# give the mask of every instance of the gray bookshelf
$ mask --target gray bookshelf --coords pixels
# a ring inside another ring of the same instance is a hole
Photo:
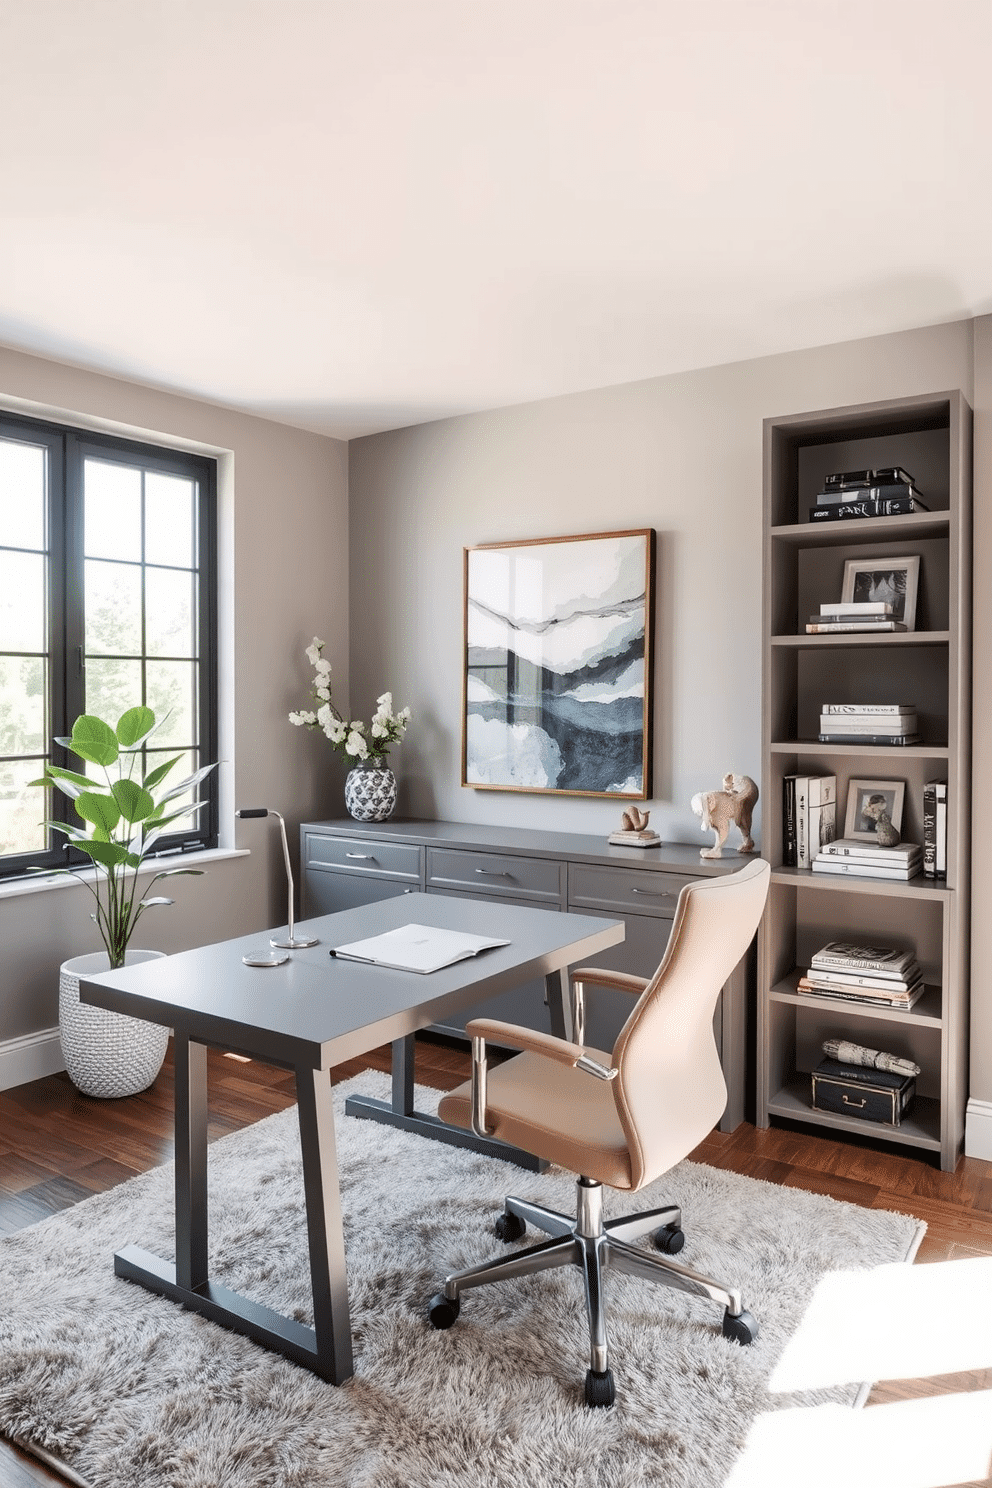
[[[943,1170],[954,1170],[962,1147],[967,1087],[970,755],[971,409],[958,391],[768,419],[764,424],[763,617],[763,854],[773,865],[768,905],[759,936],[756,1123],[764,1128],[781,1119],[937,1154]],[[905,882],[849,876],[835,878],[784,865],[783,780],[795,773],[836,775],[839,831],[851,779],[903,780],[906,785],[902,838],[923,843],[923,783],[937,778],[948,781],[947,881],[921,877]],[[898,1128],[819,1111],[812,1106],[810,1073],[822,1056],[821,1041],[833,1035],[912,1058],[921,1066],[914,1111]],[[805,997],[796,989],[813,953],[830,939],[915,949],[928,987],[922,999],[908,1012]],[[921,555],[915,631],[806,635],[805,622],[822,602],[839,598],[845,560],[912,556]],[[930,511],[904,515],[811,523],[808,515],[827,472],[899,465],[912,473]],[[825,702],[915,703],[922,741],[910,747],[820,743],[817,736],[820,706]]]

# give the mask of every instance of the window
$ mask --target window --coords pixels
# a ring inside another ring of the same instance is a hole
[[[145,746],[145,771],[169,757],[181,756],[173,771],[177,780],[216,759],[216,467],[213,461],[191,454],[0,414],[0,877],[29,868],[64,866],[71,860],[62,835],[45,828],[45,792],[33,785],[47,761],[79,770],[82,764],[53,741],[70,733],[73,720],[83,712],[95,713],[113,725],[126,709],[140,703],[150,707],[161,725]],[[161,851],[215,845],[217,836],[216,782],[213,774],[198,789],[205,806],[161,840]],[[69,800],[52,791],[47,808],[53,818],[76,820]]]

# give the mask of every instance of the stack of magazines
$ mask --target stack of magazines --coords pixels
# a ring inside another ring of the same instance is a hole
[[[928,510],[917,491],[913,477],[900,466],[827,474],[823,490],[816,496],[816,504],[810,513],[810,520],[814,522],[876,516],[896,515]]]
[[[822,704],[819,722],[819,741],[826,743],[849,743],[869,745],[913,745],[921,742],[917,711],[914,705],[884,704]]]
[[[921,969],[914,953],[885,947],[862,946],[830,941],[812,957],[808,974],[799,979],[798,990],[805,995],[846,1000],[886,1007],[911,1008],[924,992]]]
[[[817,873],[859,876],[907,881],[919,875],[923,869],[923,854],[920,845],[912,843],[900,843],[893,847],[883,847],[876,840],[855,838],[841,838],[823,845],[812,861],[812,870]]]
[[[894,606],[888,601],[832,601],[821,604],[819,613],[810,615],[805,631],[810,634],[854,632],[906,632],[907,624],[895,618]]]

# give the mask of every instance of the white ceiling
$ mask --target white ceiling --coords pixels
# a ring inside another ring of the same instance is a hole
[[[460,413],[992,311],[992,2],[984,0],[359,0],[0,0],[0,343],[345,437]]]

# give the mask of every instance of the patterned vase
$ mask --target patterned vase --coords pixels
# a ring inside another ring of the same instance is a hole
[[[68,1075],[77,1089],[92,1097],[116,1099],[135,1094],[151,1086],[162,1066],[168,1048],[169,1028],[79,1002],[79,978],[109,970],[109,957],[105,950],[78,956],[62,964],[60,971],[59,1021],[61,1047]],[[129,966],[161,957],[164,953],[147,950],[127,950],[124,963]]]
[[[353,768],[346,777],[344,792],[346,808],[354,819],[367,822],[377,822],[387,819],[395,808],[397,796],[397,782],[391,769],[385,766],[367,766]]]

